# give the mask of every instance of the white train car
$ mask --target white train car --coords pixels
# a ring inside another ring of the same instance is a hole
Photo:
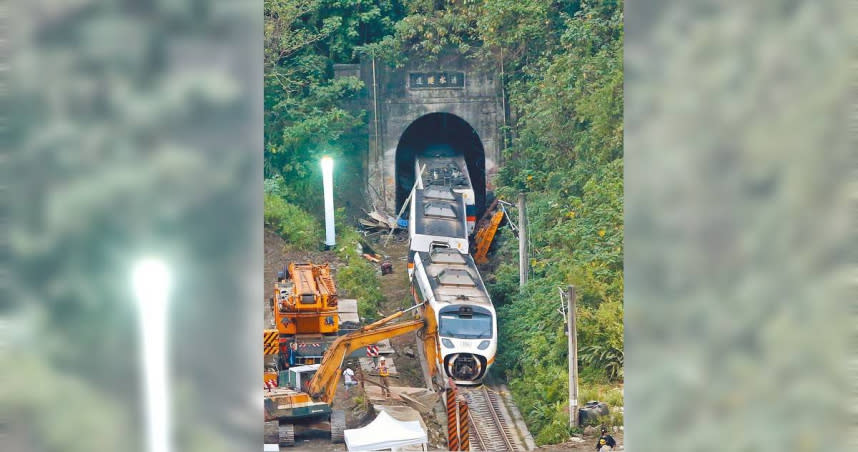
[[[482,279],[471,256],[446,247],[441,247],[426,251],[420,251],[413,254],[414,266],[412,277],[412,290],[416,303],[426,302],[429,307],[426,314],[436,316],[440,340],[440,359],[446,374],[457,384],[471,385],[481,383],[494,361],[497,348],[497,321],[494,308]]]
[[[462,195],[442,186],[431,186],[425,189],[416,188],[410,205],[409,228],[410,243],[409,270],[410,275],[413,261],[413,252],[427,252],[433,249],[444,247],[454,249],[461,253],[467,254],[469,250],[469,244],[467,228],[464,218],[465,207]]]
[[[473,234],[476,221],[476,200],[470,177],[464,157],[460,155],[421,156],[415,159],[415,174],[417,178],[417,189],[425,189],[431,187],[448,187],[455,193],[462,194],[465,206],[465,217],[467,224],[467,235]],[[421,167],[423,171],[421,176]]]

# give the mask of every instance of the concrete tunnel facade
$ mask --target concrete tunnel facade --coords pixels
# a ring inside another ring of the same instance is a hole
[[[373,59],[363,59],[360,64],[335,65],[335,76],[357,76],[363,81],[367,89],[362,96],[346,107],[365,110],[368,115],[369,150],[364,157],[365,179],[364,191],[369,200],[370,207],[375,206],[395,215],[410,190],[414,175],[413,157],[428,145],[446,143],[465,156],[477,199],[479,215],[485,207],[485,198],[494,188],[494,178],[501,161],[501,128],[504,122],[504,108],[499,85],[499,70],[479,68],[462,55],[452,54],[440,57],[434,62],[412,59],[402,68],[393,68]]]

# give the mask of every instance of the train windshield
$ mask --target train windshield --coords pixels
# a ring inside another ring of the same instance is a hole
[[[461,313],[456,311],[448,312],[442,311],[440,315],[439,328],[439,332],[440,336],[464,339],[487,339],[492,338],[493,331],[492,324],[492,318],[490,314],[479,312]]]

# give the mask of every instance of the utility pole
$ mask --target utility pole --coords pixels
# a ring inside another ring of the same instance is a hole
[[[578,409],[578,388],[577,355],[577,334],[575,309],[576,303],[575,287],[569,284],[568,289],[567,300],[568,306],[567,310],[568,320],[568,342],[569,392],[570,428],[574,428],[578,426],[579,422]]]
[[[528,254],[527,225],[525,192],[520,192],[518,201],[519,219],[519,250],[520,284],[520,288],[524,286],[527,282],[528,276],[529,258]]]

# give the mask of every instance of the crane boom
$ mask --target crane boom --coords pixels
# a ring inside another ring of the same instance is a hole
[[[427,363],[429,363],[430,374],[434,376],[436,370],[439,353],[439,345],[437,335],[437,325],[433,316],[424,314],[421,308],[421,318],[398,323],[388,324],[412,309],[423,307],[422,303],[404,311],[400,311],[365,327],[359,330],[340,337],[333,342],[326,351],[322,359],[321,365],[309,383],[308,391],[313,399],[323,401],[330,404],[333,400],[340,376],[340,368],[345,357],[357,349],[376,343],[384,339],[400,336],[415,331],[422,331],[418,338],[422,337]]]

